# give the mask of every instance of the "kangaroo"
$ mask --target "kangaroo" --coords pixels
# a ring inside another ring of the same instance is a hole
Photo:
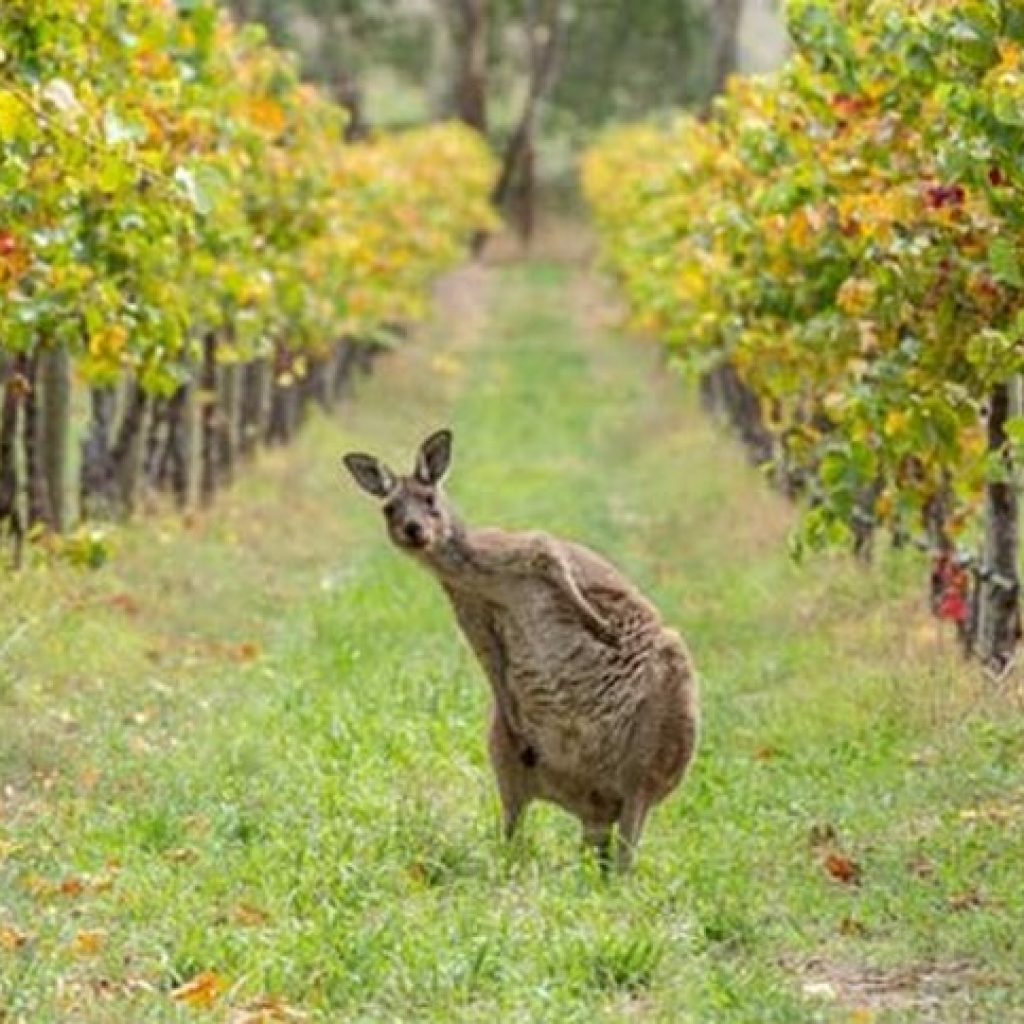
[[[699,718],[697,682],[689,654],[677,633],[664,627],[655,608],[609,562],[583,546],[542,533],[468,527],[445,498],[441,485],[451,465],[453,435],[442,429],[422,442],[411,476],[399,476],[371,454],[346,454],[343,462],[362,489],[381,501],[390,540],[437,578],[452,605],[458,625],[480,663],[493,691],[493,707],[488,746],[502,805],[505,836],[511,840],[524,809],[536,798],[556,803],[582,821],[584,840],[595,848],[603,870],[611,866],[613,828],[618,827],[617,864],[628,871],[649,811],[678,786],[695,752]]]

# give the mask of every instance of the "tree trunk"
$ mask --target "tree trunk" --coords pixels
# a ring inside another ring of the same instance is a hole
[[[1010,387],[1007,382],[995,387],[991,396],[988,423],[988,453],[1001,464],[1002,478],[989,483],[986,488],[986,542],[985,571],[982,581],[978,650],[985,664],[995,673],[1001,674],[1012,661],[1021,632],[1019,596],[1019,510],[1014,477],[1014,468],[1006,425],[1011,416]]]
[[[239,404],[239,453],[242,458],[250,458],[255,454],[262,436],[265,415],[268,366],[267,360],[259,359],[247,363],[243,369],[242,392]]]
[[[297,386],[293,356],[284,347],[279,347],[275,354],[272,374],[270,404],[266,436],[266,442],[269,447],[275,444],[286,445],[291,441],[297,418]]]
[[[112,476],[110,446],[110,439],[116,408],[116,394],[113,388],[91,388],[90,393],[90,419],[88,432],[82,444],[80,479],[80,515],[86,519],[103,518],[111,514],[109,503],[109,481]]]
[[[236,428],[239,387],[238,383],[239,369],[236,364],[220,366],[219,377],[219,405],[217,425],[217,452],[218,476],[222,486],[230,486],[234,479],[237,444]]]
[[[217,369],[217,335],[211,331],[204,336],[200,388],[201,432],[200,502],[203,507],[209,507],[213,502],[217,486],[216,473],[217,464],[216,456],[218,412]]]
[[[738,44],[740,23],[743,11],[743,0],[712,0],[711,20],[712,36],[710,80],[706,105],[708,109],[715,97],[723,92],[730,76],[737,70],[739,54]]]
[[[14,564],[20,565],[23,536],[23,525],[18,504],[19,485],[16,452],[18,413],[24,391],[25,384],[19,369],[19,357],[7,357],[0,353],[0,537],[6,528],[14,542]]]
[[[139,380],[133,377],[125,385],[124,411],[115,443],[110,453],[110,473],[106,487],[108,506],[113,508],[118,517],[129,518],[135,510],[138,478],[142,460],[142,441],[148,404],[148,398]]]
[[[343,338],[340,342],[334,369],[333,389],[335,400],[339,400],[346,395],[349,382],[357,361],[357,344],[352,338]]]
[[[485,134],[488,126],[486,99],[488,47],[487,20],[487,0],[445,0],[454,43],[455,61],[454,108],[459,120]]]
[[[187,507],[190,493],[192,456],[191,443],[191,406],[190,397],[193,386],[189,383],[183,383],[166,404],[167,433],[164,454],[158,475],[160,488],[169,488],[180,511]]]
[[[53,529],[53,518],[46,472],[46,463],[43,454],[43,429],[41,415],[40,374],[41,350],[38,344],[24,362],[27,384],[25,393],[22,438],[25,465],[28,523],[30,528],[37,527],[47,530]]]
[[[54,528],[64,533],[70,525],[71,514],[68,505],[68,481],[71,419],[71,365],[67,347],[60,345],[47,348],[42,354],[43,412],[43,446],[45,469]]]
[[[154,490],[161,489],[161,472],[166,462],[167,450],[167,421],[169,401],[163,398],[155,398],[152,404],[144,449],[142,476],[147,486]]]
[[[873,562],[877,520],[875,510],[878,499],[882,492],[884,485],[881,477],[877,477],[871,484],[861,489],[856,498],[851,528],[853,535],[853,549],[855,559],[866,566]]]
[[[554,81],[562,31],[560,8],[560,0],[529,0],[527,5],[528,17],[527,25],[529,62],[527,96],[519,119],[510,137],[504,153],[500,174],[492,196],[495,206],[504,210],[514,185],[521,180],[528,154],[533,151],[536,126],[541,103]]]

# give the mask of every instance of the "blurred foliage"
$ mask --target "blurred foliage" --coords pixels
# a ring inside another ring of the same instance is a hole
[[[706,90],[710,74],[710,13],[704,0],[574,0],[561,4],[564,42],[549,106],[555,128],[572,131],[698,100]],[[277,42],[293,47],[301,56],[305,74],[343,91],[355,80],[387,69],[387,88],[404,87],[419,95],[424,113],[444,116],[452,113],[450,70],[452,41],[446,37],[449,9],[459,0],[229,0],[229,5],[240,18],[264,22]],[[530,20],[527,0],[493,0],[487,5],[490,93],[497,124],[510,120],[511,101],[524,72],[527,46],[523,38]]]
[[[8,0],[0,16],[0,208],[0,348],[26,353],[41,344],[64,344],[90,382],[110,383],[126,370],[135,373],[148,391],[171,392],[182,380],[203,332],[226,331],[233,341],[224,358],[259,358],[280,342],[313,351],[346,335],[366,337],[385,325],[414,319],[422,310],[432,275],[460,260],[469,238],[492,222],[487,198],[494,176],[493,161],[479,137],[462,125],[439,125],[348,146],[342,141],[346,112],[315,87],[298,82],[292,58],[267,44],[260,28],[239,29],[208,0],[116,5],[100,0]]]

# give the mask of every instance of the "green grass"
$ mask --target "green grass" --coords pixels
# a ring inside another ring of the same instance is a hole
[[[919,608],[920,564],[891,560],[867,574],[836,558],[797,568],[783,554],[791,513],[693,409],[682,387],[657,366],[657,353],[601,327],[600,297],[585,278],[567,267],[539,262],[473,274],[424,339],[387,363],[337,421],[319,420],[291,453],[266,458],[209,519],[148,521],[120,533],[114,563],[91,575],[42,565],[0,583],[0,1017],[2,1022],[217,1020],[265,995],[324,1021],[1007,1021],[1024,1016],[1022,894],[1024,725],[1018,711],[963,670]],[[354,445],[406,460],[419,436],[449,421],[458,443],[452,493],[471,520],[551,529],[602,549],[649,591],[691,645],[703,677],[704,738],[691,778],[651,819],[634,877],[605,880],[581,852],[574,822],[553,808],[531,808],[521,840],[505,849],[484,749],[487,690],[434,583],[387,546],[377,511],[341,477],[338,455]],[[170,991],[207,970],[230,986],[209,1014],[172,1001]],[[835,881],[822,864],[830,851],[853,859],[862,871],[859,886]]]

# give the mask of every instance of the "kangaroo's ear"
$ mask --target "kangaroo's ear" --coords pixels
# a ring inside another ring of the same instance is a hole
[[[394,473],[377,458],[363,453],[348,453],[343,458],[344,464],[361,488],[373,496],[383,499],[388,496],[398,483]]]
[[[453,435],[450,429],[442,429],[429,436],[422,444],[418,453],[414,472],[416,479],[425,484],[434,485],[441,481],[449,469],[451,464]]]

